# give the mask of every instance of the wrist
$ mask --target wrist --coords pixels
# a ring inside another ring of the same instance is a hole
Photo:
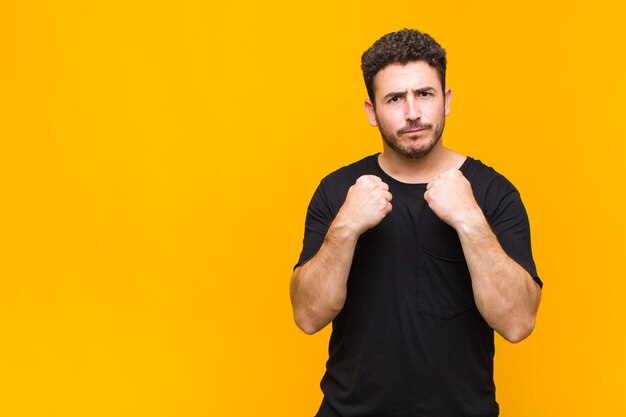
[[[334,239],[347,240],[357,240],[362,233],[362,231],[357,227],[349,221],[338,215],[335,219],[331,224],[328,231],[327,236]]]
[[[481,210],[477,210],[471,214],[461,219],[454,227],[459,235],[473,235],[477,233],[482,233],[487,230],[491,230],[489,225]]]

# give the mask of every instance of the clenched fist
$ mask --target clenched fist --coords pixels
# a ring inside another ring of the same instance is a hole
[[[460,226],[480,221],[483,217],[482,211],[478,205],[474,197],[471,185],[461,172],[457,169],[452,169],[443,172],[435,177],[428,185],[424,197],[433,212],[442,220],[457,230]]]
[[[391,204],[392,196],[389,191],[389,186],[378,177],[373,175],[363,175],[357,179],[356,183],[350,187],[343,205],[337,215],[336,220],[340,222],[359,235],[379,224],[386,215],[393,209]]]

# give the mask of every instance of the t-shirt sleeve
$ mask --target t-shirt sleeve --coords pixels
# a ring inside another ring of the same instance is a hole
[[[521,199],[519,192],[511,185],[512,190],[509,190],[500,200],[492,214],[488,216],[489,223],[504,251],[515,261],[522,266],[542,288],[543,284],[538,276],[532,253],[531,244],[530,227],[527,213]]]
[[[316,254],[323,242],[328,229],[333,220],[335,215],[329,202],[323,180],[316,190],[308,206],[305,224],[305,230],[303,242],[303,247],[298,261],[293,269],[305,263]]]

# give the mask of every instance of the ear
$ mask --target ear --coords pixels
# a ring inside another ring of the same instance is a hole
[[[450,104],[452,97],[452,92],[450,88],[447,88],[444,94],[444,113],[447,117],[450,113]]]
[[[369,99],[366,99],[364,104],[364,108],[367,114],[369,123],[372,126],[376,127],[377,125],[376,113],[374,107],[372,103]]]

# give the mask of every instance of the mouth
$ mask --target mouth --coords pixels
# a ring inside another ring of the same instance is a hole
[[[402,134],[411,135],[416,135],[422,132],[427,130],[427,128],[418,128],[414,129],[406,130],[401,131],[401,136]]]
[[[411,135],[415,135],[427,130],[431,128],[432,126],[428,124],[407,124],[409,125],[404,128],[399,130],[398,134],[401,135],[406,134]]]

